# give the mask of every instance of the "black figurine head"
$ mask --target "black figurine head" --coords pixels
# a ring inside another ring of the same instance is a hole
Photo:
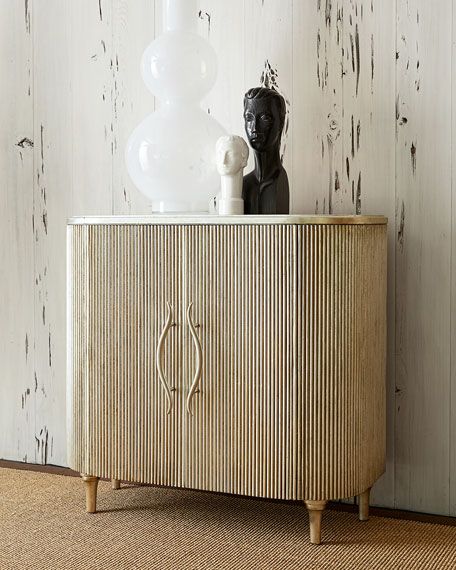
[[[275,90],[263,87],[250,88],[245,95],[244,100],[244,110],[245,130],[250,143],[253,149],[259,152],[263,152],[275,146],[279,146],[283,127],[285,122],[286,108],[284,98]]]

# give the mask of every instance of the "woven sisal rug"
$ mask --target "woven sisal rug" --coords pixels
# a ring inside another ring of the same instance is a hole
[[[325,511],[322,537],[324,544],[315,546],[308,543],[308,522],[306,510],[303,506],[216,495],[207,493],[125,485],[118,491],[112,491],[109,483],[100,481],[98,495],[98,513],[90,516],[84,512],[85,498],[82,482],[76,478],[2,468],[0,472],[0,569],[67,570],[114,570],[157,569],[163,570],[274,569],[359,569],[363,570],[388,569],[456,569],[456,528],[423,523],[372,517],[368,522],[359,522],[354,514],[331,511]]]

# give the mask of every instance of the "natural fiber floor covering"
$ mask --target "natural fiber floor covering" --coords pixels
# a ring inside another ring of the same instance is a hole
[[[197,569],[367,569],[456,569],[456,527],[372,517],[368,522],[359,522],[354,514],[328,510],[324,515],[323,544],[318,547],[308,543],[308,520],[305,508],[295,504],[286,504],[225,496],[199,492],[124,485],[120,491],[112,491],[109,483],[99,482],[98,513],[94,515],[85,514],[83,484],[78,478],[0,468],[0,570],[47,570],[74,569],[93,570],[174,569],[178,570]]]

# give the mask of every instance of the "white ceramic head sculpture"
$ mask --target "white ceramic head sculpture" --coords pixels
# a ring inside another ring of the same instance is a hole
[[[228,135],[218,138],[216,145],[216,162],[218,171],[221,176],[232,176],[236,174],[246,166],[249,154],[249,147],[242,137],[235,135]]]
[[[218,205],[218,213],[221,215],[240,214],[244,214],[244,204],[242,196],[243,170],[247,164],[249,153],[249,149],[247,144],[242,137],[235,135],[221,136],[217,141],[216,146],[216,161],[217,169],[221,177],[221,194]]]

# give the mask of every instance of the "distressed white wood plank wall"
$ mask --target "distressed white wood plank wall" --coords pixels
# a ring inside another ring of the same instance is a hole
[[[34,196],[34,228],[35,238],[34,257],[35,279],[34,302],[34,375],[32,387],[35,391],[35,461],[41,463],[61,461],[66,438],[61,425],[66,390],[62,378],[66,362],[65,331],[65,289],[61,286],[65,279],[65,264],[55,262],[65,257],[65,226],[62,219],[70,213],[72,196],[71,167],[72,162],[70,76],[70,52],[67,40],[70,29],[67,6],[58,0],[51,0],[47,5],[47,10],[39,9],[32,3],[33,67]]]
[[[288,101],[289,121],[282,152],[292,187],[291,200],[293,212],[382,213],[390,218],[389,270],[388,449],[387,471],[373,493],[374,502],[385,506],[456,515],[456,372],[450,349],[456,354],[456,302],[452,285],[456,277],[456,247],[452,247],[456,217],[452,196],[454,109],[456,102],[451,77],[456,75],[454,0],[439,0],[439,9],[424,0],[284,0],[200,0],[197,14],[199,31],[211,41],[219,55],[219,74],[216,85],[202,105],[232,133],[243,134],[243,93],[261,80],[276,87]],[[128,135],[144,116],[154,110],[155,100],[142,83],[138,68],[142,50],[162,30],[161,0],[107,0],[53,1],[46,9],[34,0],[0,5],[0,76],[5,86],[0,111],[1,230],[2,256],[0,352],[2,370],[0,410],[0,458],[65,465],[65,220],[68,215],[103,213],[147,213],[147,202],[134,188],[125,170],[124,149]]]
[[[203,101],[203,107],[220,122],[222,126],[234,134],[243,135],[243,98],[245,91],[244,23],[245,25],[244,8],[245,0],[233,0],[229,3],[216,0],[198,0],[199,33],[210,41],[217,53],[219,71],[215,86]]]
[[[397,177],[398,237],[396,255],[396,358],[396,466],[395,477],[396,505],[401,508],[449,513],[450,396],[451,210],[451,90],[452,0],[439,0],[439,10],[426,0],[405,0],[398,3],[397,22],[397,141],[396,149]],[[456,432],[452,443],[456,444]]]
[[[113,49],[113,11],[112,0],[78,0],[78,2],[65,1],[69,11],[70,36],[69,40],[71,56],[70,69],[72,83],[71,92],[67,95],[72,101],[72,129],[73,149],[71,178],[73,189],[72,213],[79,212],[110,214],[112,210],[113,194],[113,159],[114,137],[113,110],[113,79],[115,60]]]
[[[22,5],[20,10],[3,3],[0,7],[0,73],[2,88],[0,111],[0,211],[1,215],[0,232],[1,255],[0,348],[1,379],[0,386],[0,456],[13,458],[22,461],[35,462],[35,399],[36,395],[34,377],[34,282],[35,278],[34,261],[33,200],[34,159],[33,112],[33,39],[31,32],[32,11]]]

